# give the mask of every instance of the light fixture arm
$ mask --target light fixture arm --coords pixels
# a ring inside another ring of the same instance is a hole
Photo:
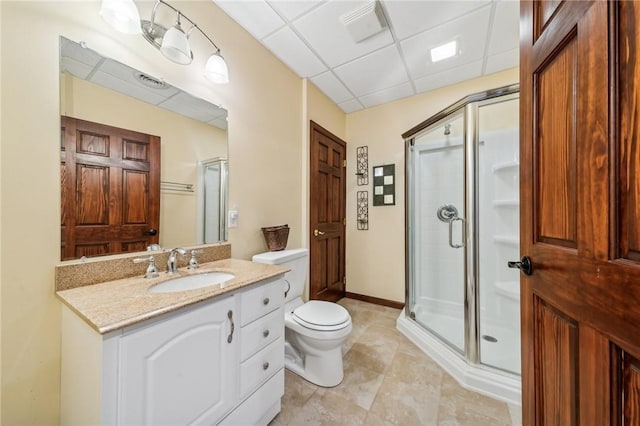
[[[151,17],[151,27],[153,27],[156,12],[159,5],[162,4],[172,10],[178,14],[178,23],[181,17],[185,19],[191,23],[192,27],[188,32],[189,35],[196,28],[202,35],[216,49],[216,53],[220,54],[220,49],[204,31],[193,21],[178,9],[163,0],[158,0],[154,6]]]

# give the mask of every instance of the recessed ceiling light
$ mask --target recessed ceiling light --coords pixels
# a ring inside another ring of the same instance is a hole
[[[455,40],[444,44],[430,49],[431,61],[433,62],[437,62],[457,55],[458,49],[457,40]]]

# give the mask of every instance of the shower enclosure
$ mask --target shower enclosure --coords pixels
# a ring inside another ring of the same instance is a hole
[[[406,299],[405,311],[398,321],[398,328],[438,362],[464,386],[512,403],[520,404],[520,351],[519,270],[507,269],[507,262],[519,258],[519,136],[518,117],[519,113],[518,84],[467,96],[404,134],[406,146],[406,198],[407,202],[406,251]]]

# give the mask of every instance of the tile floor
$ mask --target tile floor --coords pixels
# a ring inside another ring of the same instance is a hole
[[[395,323],[400,311],[396,309],[376,305],[352,299],[342,299],[339,303],[349,310],[353,323],[353,331],[343,346],[345,375],[342,383],[334,388],[322,388],[308,382],[287,370],[285,376],[285,393],[280,414],[271,422],[269,426],[302,425],[372,425],[421,425],[460,425],[477,426],[520,425],[520,407],[512,406],[464,389],[432,360],[395,329]]]

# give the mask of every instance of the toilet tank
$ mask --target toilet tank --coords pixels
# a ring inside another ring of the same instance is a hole
[[[266,252],[254,255],[252,259],[254,262],[261,263],[279,265],[291,269],[285,275],[285,281],[289,283],[290,287],[287,294],[285,303],[302,296],[307,276],[308,250],[304,248],[287,250]]]

